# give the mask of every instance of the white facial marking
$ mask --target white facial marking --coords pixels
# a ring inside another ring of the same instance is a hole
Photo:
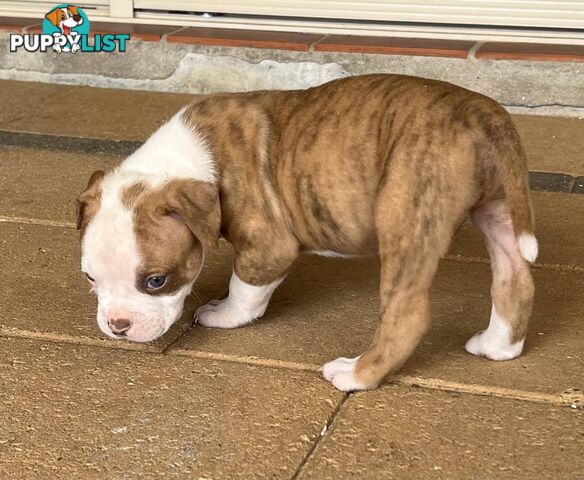
[[[538,244],[537,240],[534,235],[530,234],[521,234],[518,239],[519,249],[523,258],[527,261],[531,263],[535,262],[537,258],[538,254]]]
[[[325,379],[333,384],[338,390],[346,392],[366,389],[366,387],[357,381],[354,376],[354,371],[360,356],[353,358],[340,357],[323,365],[322,369],[322,374]]]
[[[509,360],[518,357],[522,352],[524,343],[524,339],[514,343],[510,343],[511,333],[510,328],[507,322],[496,311],[493,304],[488,329],[475,335],[466,343],[465,347],[466,351],[474,355],[483,356],[492,360]]]
[[[154,340],[164,334],[180,316],[185,299],[191,291],[192,284],[182,286],[174,295],[149,295],[137,289],[136,283],[138,271],[142,262],[134,230],[133,213],[122,203],[122,192],[130,186],[142,181],[153,188],[161,186],[167,181],[184,178],[215,182],[215,170],[211,154],[193,130],[185,125],[180,111],[166,124],[159,129],[147,142],[116,169],[105,176],[101,184],[100,208],[87,227],[82,242],[82,269],[95,280],[92,290],[98,295],[98,308],[97,319],[100,329],[111,338],[121,338],[114,335],[107,322],[119,318],[129,319],[132,325],[123,338],[134,341],[143,342]]]
[[[283,278],[264,286],[256,286],[248,284],[239,278],[234,272],[230,280],[228,297],[222,300],[212,300],[198,309],[195,314],[195,318],[198,323],[206,327],[217,328],[235,328],[245,325],[262,316],[263,316],[273,293],[283,280]]]
[[[180,315],[185,298],[190,293],[191,285],[183,286],[175,295],[161,296],[152,296],[138,290],[136,286],[137,272],[140,265],[140,259],[132,222],[132,213],[123,206],[121,202],[114,202],[111,196],[102,199],[102,206],[88,226],[83,239],[82,269],[94,279],[93,288],[98,297],[98,306],[97,321],[102,332],[113,338],[121,338],[113,334],[108,324],[108,319],[123,318],[130,320],[132,325],[123,338],[140,342],[151,341],[165,333]],[[106,183],[105,191],[109,190]]]

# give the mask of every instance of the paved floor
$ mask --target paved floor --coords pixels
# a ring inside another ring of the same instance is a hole
[[[341,355],[357,355],[368,346],[377,321],[377,261],[302,257],[275,296],[265,318],[255,324],[233,332],[191,327],[191,314],[200,301],[190,298],[184,317],[162,339],[147,346],[107,340],[95,325],[95,301],[79,271],[78,237],[73,224],[73,201],[92,171],[118,163],[115,141],[142,140],[190,97],[183,95],[106,90],[0,81],[0,131],[23,132],[16,145],[0,144],[0,306],[0,479],[68,478],[178,478],[425,479],[510,478],[584,479],[584,195],[548,192],[534,193],[541,255],[533,271],[538,293],[525,354],[512,362],[494,363],[464,353],[464,342],[488,321],[490,276],[485,250],[477,233],[465,225],[441,266],[433,291],[433,328],[402,372],[376,391],[346,395],[338,392],[318,376],[319,364]],[[584,121],[576,119],[516,117],[530,155],[531,170],[584,176]],[[202,301],[225,293],[232,259],[230,247],[224,242],[209,260],[196,289]],[[79,137],[80,148],[59,148],[59,139],[31,134]],[[86,139],[105,139],[114,146],[102,152]]]

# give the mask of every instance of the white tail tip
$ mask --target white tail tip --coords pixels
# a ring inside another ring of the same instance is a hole
[[[519,236],[518,241],[520,252],[523,258],[527,261],[531,263],[535,262],[538,255],[538,244],[537,240],[533,234],[524,233]]]

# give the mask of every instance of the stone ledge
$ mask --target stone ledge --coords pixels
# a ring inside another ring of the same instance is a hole
[[[16,31],[38,32],[38,19],[0,19],[0,79],[139,90],[195,94],[276,89],[305,89],[340,77],[376,73],[396,73],[446,81],[494,98],[515,113],[584,117],[584,84],[580,78],[581,63],[575,55],[582,47],[571,47],[571,62],[565,57],[551,58],[547,52],[546,61],[477,58],[473,52],[487,48],[489,44],[443,40],[325,35],[146,25],[134,25],[92,22],[93,31],[100,33],[130,32],[132,36],[124,53],[108,54],[58,54],[52,51],[31,53],[21,49],[15,53],[9,52],[9,36]]]

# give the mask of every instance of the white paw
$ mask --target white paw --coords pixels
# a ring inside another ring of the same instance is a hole
[[[195,322],[210,328],[223,328],[225,329],[236,328],[251,322],[255,319],[252,318],[243,311],[235,306],[229,301],[229,297],[222,300],[212,300],[197,309],[195,313]]]
[[[468,340],[465,346],[466,351],[477,356],[483,356],[491,360],[501,361],[508,360],[518,357],[522,352],[524,340],[512,344],[506,339],[496,335],[491,334],[488,330],[476,334]]]
[[[73,44],[75,45],[72,45],[71,49],[71,53],[75,53],[80,50],[80,46],[77,44]]]
[[[356,364],[360,357],[356,357],[351,359],[343,357],[336,358],[337,359],[327,363],[321,368],[323,377],[334,385],[338,390],[346,392],[360,390],[364,390],[366,387],[357,382],[354,376],[354,372]]]

